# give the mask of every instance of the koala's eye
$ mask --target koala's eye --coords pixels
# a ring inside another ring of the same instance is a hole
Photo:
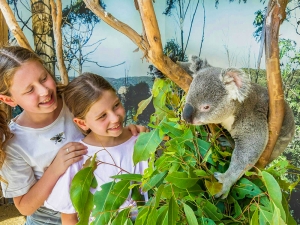
[[[202,105],[200,108],[201,113],[202,112],[206,112],[210,110],[210,106],[208,105]]]

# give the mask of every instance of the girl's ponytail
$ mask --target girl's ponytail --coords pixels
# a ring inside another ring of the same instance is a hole
[[[13,135],[10,131],[7,121],[7,117],[6,113],[2,110],[0,110],[0,170],[4,162],[5,157],[5,153],[4,149],[7,142]]]

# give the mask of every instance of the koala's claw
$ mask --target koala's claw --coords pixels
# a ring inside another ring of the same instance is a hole
[[[223,174],[219,172],[214,172],[214,177],[221,183],[223,183],[224,179],[224,174]]]
[[[222,197],[220,198],[224,199],[228,196],[230,189],[231,185],[230,184],[226,178],[224,174],[217,172],[216,173],[215,171],[214,176],[219,182],[223,184],[222,186],[222,190],[215,195],[216,198]]]

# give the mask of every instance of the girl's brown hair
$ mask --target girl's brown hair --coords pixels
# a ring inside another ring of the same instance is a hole
[[[10,46],[8,47],[4,47],[0,48],[0,94],[10,96],[9,90],[12,84],[12,80],[15,73],[23,64],[29,61],[37,61],[41,63],[49,73],[53,76],[45,66],[43,61],[39,57],[36,53],[22,47],[16,46]],[[7,116],[4,111],[0,111],[0,170],[5,158],[5,154],[4,149],[7,142],[13,135],[10,131],[7,121]],[[30,77],[30,70],[28,73]]]
[[[102,77],[96,74],[86,72],[77,77],[68,84],[63,91],[63,95],[64,101],[66,105],[74,116],[75,117],[80,119],[84,119],[87,113],[94,103],[100,99],[102,95],[103,91],[112,90],[110,91],[116,92],[109,82]],[[81,130],[86,136],[91,130],[85,131]]]

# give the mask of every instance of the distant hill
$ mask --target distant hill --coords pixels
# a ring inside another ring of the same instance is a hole
[[[136,77],[127,77],[125,82],[125,78],[120,78],[116,79],[116,78],[105,77],[106,80],[110,82],[114,88],[118,91],[121,86],[125,86],[127,87],[131,85],[133,86],[137,84],[142,82],[146,82],[148,84],[149,88],[152,88],[153,84],[153,81],[151,76],[140,76]]]
[[[125,81],[125,78],[116,78],[104,77],[116,90],[117,92],[121,86],[125,86],[127,87],[131,85],[133,86],[137,84],[142,82],[146,82],[148,84],[149,88],[152,88],[153,84],[153,81],[151,76],[137,76],[133,77],[127,77]],[[71,81],[75,78],[73,77],[69,77],[69,81]],[[58,81],[60,77],[57,77]]]

